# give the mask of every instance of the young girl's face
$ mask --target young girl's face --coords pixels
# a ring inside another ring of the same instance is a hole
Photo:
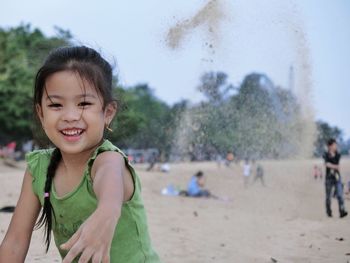
[[[77,73],[70,71],[64,71],[55,73],[47,78],[45,84],[45,89],[41,101],[41,105],[37,105],[37,111],[43,127],[46,134],[53,144],[60,149],[62,153],[73,154],[88,151],[92,151],[100,142],[103,136],[105,125],[110,123],[114,116],[116,110],[112,104],[107,105],[103,111],[103,98],[99,95],[94,87],[88,82],[79,77]]]

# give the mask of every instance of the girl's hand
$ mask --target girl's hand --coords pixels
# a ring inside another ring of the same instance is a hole
[[[69,251],[61,263],[71,263],[77,256],[81,254],[79,261],[79,263],[87,263],[90,259],[92,263],[110,263],[110,249],[116,226],[119,216],[116,216],[116,211],[113,216],[110,211],[105,211],[101,209],[97,209],[80,227],[74,235],[65,243],[61,245],[61,248]]]

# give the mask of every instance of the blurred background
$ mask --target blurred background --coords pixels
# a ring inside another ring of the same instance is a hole
[[[42,135],[38,134],[34,125],[31,101],[35,73],[51,49],[64,45],[86,45],[98,50],[114,67],[115,94],[119,104],[119,112],[113,124],[114,132],[107,135],[110,140],[125,151],[139,170],[144,184],[144,194],[154,241],[164,262],[274,262],[275,258],[284,262],[345,262],[349,243],[337,241],[347,221],[340,221],[335,229],[330,229],[330,221],[325,218],[323,184],[314,180],[315,171],[324,171],[321,158],[328,138],[335,138],[342,156],[344,185],[350,178],[350,124],[347,114],[349,109],[350,39],[350,2],[343,0],[323,2],[294,0],[290,1],[222,0],[162,1],[158,0],[140,1],[22,1],[14,0],[2,3],[0,21],[0,154],[7,165],[0,169],[6,183],[0,205],[14,204],[19,192],[11,188],[13,175],[24,169],[23,158],[25,153],[44,144]],[[215,200],[194,200],[181,197],[169,197],[174,189],[185,189],[188,180],[199,169],[207,175],[206,186],[220,197]],[[243,184],[243,159],[250,163],[254,173],[258,162],[264,167],[266,188],[258,186],[251,177],[249,184]],[[40,247],[28,259],[45,258]],[[2,233],[6,230],[10,217],[6,216],[1,225]],[[224,232],[222,241],[216,234]]]

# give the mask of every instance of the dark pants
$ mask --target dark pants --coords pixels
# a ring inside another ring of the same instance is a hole
[[[179,192],[179,195],[182,196],[197,197],[208,197],[212,196],[210,192],[207,190],[200,190],[197,194],[193,195],[190,195],[188,191],[184,190],[183,190]]]
[[[191,196],[194,197],[208,197],[210,196],[210,192],[207,190],[201,190],[196,194]]]
[[[341,179],[340,177],[337,181],[335,177],[329,177],[327,176],[325,181],[326,195],[326,211],[328,215],[332,215],[331,206],[332,190],[334,187],[335,194],[337,198],[339,207],[339,211],[340,213],[345,210],[344,205],[343,193],[343,189]]]

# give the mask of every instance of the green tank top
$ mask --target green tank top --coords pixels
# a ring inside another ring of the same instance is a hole
[[[97,206],[97,199],[93,189],[93,185],[90,174],[93,163],[99,153],[106,151],[115,151],[120,153],[124,156],[125,162],[132,175],[134,183],[134,192],[132,198],[128,201],[123,203],[121,211],[121,215],[117,224],[111,247],[110,255],[111,263],[138,263],[142,262],[153,263],[160,262],[159,258],[156,253],[152,248],[147,225],[146,215],[141,195],[141,186],[139,178],[130,164],[125,154],[110,142],[106,139],[94,152],[88,162],[82,179],[79,185],[69,193],[62,197],[58,197],[53,184],[51,188],[50,200],[54,210],[56,220],[53,220],[53,232],[55,243],[62,258],[66,255],[66,251],[60,250],[59,246],[67,241],[76,231],[80,226],[95,210]],[[32,185],[34,193],[37,195],[42,206],[44,199],[44,188],[47,170],[49,164],[53,149],[32,151],[26,155],[27,166],[33,177]]]

